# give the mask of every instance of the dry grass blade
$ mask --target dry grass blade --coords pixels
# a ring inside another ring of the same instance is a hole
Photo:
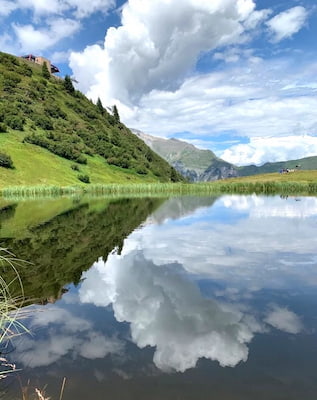
[[[41,391],[37,388],[35,388],[35,392],[38,398],[38,400],[50,400],[50,398],[49,397],[45,397],[45,395],[43,391]]]
[[[0,350],[4,350],[9,340],[13,337],[19,335],[23,332],[29,332],[20,321],[25,313],[21,311],[24,299],[23,286],[18,272],[16,266],[23,261],[17,259],[11,252],[4,248],[0,248],[0,263],[2,267],[6,268],[7,266],[14,271],[14,278],[8,282],[0,275]],[[9,363],[4,359],[0,361],[0,378],[6,377],[8,373],[16,371],[15,366]],[[12,284],[18,280],[21,294],[15,297],[11,296],[11,290]]]
[[[66,381],[66,377],[64,377],[63,380],[61,389],[60,394],[59,400],[62,400],[63,395]]]

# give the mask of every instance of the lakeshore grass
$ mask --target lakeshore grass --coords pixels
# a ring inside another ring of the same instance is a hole
[[[19,371],[14,363],[7,360],[6,356],[3,356],[6,350],[8,344],[12,338],[24,333],[30,333],[28,329],[22,324],[21,320],[29,315],[29,310],[23,311],[22,309],[24,305],[24,295],[23,284],[19,274],[17,268],[24,261],[20,260],[6,248],[0,247],[0,264],[1,268],[11,268],[14,272],[14,278],[8,282],[0,275],[0,380],[7,378],[11,374]],[[21,386],[21,400],[50,400],[50,397],[45,396],[45,390],[41,390],[36,387],[31,388],[29,383],[24,387]],[[21,294],[18,296],[12,296],[12,286],[16,280],[18,284]],[[60,393],[59,400],[62,400],[66,382],[66,378],[64,376]]]
[[[16,266],[21,260],[17,260],[16,257],[5,248],[0,247],[0,262],[1,266],[11,268],[14,272],[14,278],[8,283],[0,274],[0,345],[4,342],[8,340],[13,336],[19,333],[19,329],[24,327],[19,321],[18,315],[22,305],[23,305],[23,299],[24,295],[23,290],[23,286],[18,272]],[[11,287],[17,280],[22,293],[17,297],[13,297],[11,293]]]
[[[260,194],[291,194],[312,195],[317,194],[317,171],[296,171],[295,173],[285,174],[266,174],[247,177],[228,179],[213,182],[203,183],[160,183],[106,184],[61,186],[53,185],[21,186],[13,186],[0,189],[0,195],[5,198],[14,197],[19,197],[66,196],[87,194],[91,195],[130,196],[181,195],[200,195],[233,193],[240,194],[249,194],[253,193]]]
[[[0,355],[4,353],[10,340],[14,337],[21,334],[23,332],[29,332],[21,322],[24,313],[21,313],[21,309],[23,305],[24,300],[23,285],[16,267],[21,260],[17,260],[15,256],[5,248],[0,247],[0,262],[1,268],[11,268],[14,272],[14,278],[7,282],[0,274]],[[0,356],[0,380],[5,378],[10,374],[17,371],[15,364],[7,361],[6,356]],[[11,289],[16,280],[20,289],[20,294],[17,296],[13,296]]]

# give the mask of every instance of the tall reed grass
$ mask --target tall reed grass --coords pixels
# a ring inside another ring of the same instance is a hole
[[[23,285],[18,272],[17,268],[23,261],[19,260],[10,252],[7,249],[0,247],[0,263],[1,269],[5,271],[6,268],[11,268],[14,272],[14,278],[8,282],[0,274],[0,380],[7,378],[11,374],[18,371],[15,364],[8,361],[2,353],[4,353],[9,342],[12,338],[23,333],[27,332],[29,333],[28,329],[22,324],[21,320],[29,314],[28,310],[24,311],[22,309],[24,302],[24,298]],[[50,400],[50,398],[45,395],[45,390],[41,390],[37,388],[31,388],[29,384],[27,386],[22,388],[22,396],[21,400]],[[11,286],[16,283],[16,279],[18,281],[21,293],[17,296],[12,296]],[[59,398],[61,400],[62,398],[65,386],[66,379],[64,377]]]
[[[0,263],[1,269],[5,271],[8,267],[14,270],[14,278],[8,282],[0,274],[0,350],[3,354],[8,344],[9,340],[27,330],[21,322],[22,315],[21,314],[21,310],[24,298],[23,287],[19,274],[16,268],[16,266],[20,261],[11,253],[6,249],[0,247]],[[8,362],[3,355],[0,359],[0,379],[4,378],[9,374],[16,371],[15,365]],[[17,280],[20,288],[20,292],[18,296],[13,296],[11,290],[12,285],[16,283]]]
[[[241,194],[249,194],[253,193],[262,194],[300,194],[304,195],[317,194],[317,182],[299,182],[279,181],[251,182],[229,181],[223,180],[214,182],[189,184],[179,183],[172,183],[118,184],[74,186],[63,187],[53,186],[24,186],[10,187],[0,190],[0,195],[6,198],[18,197],[19,198],[24,197],[28,198],[37,197],[46,197],[78,195],[84,194],[101,195],[127,195],[131,196],[168,195],[200,195],[232,193]]]

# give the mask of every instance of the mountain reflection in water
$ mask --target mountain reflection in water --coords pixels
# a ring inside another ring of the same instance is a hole
[[[29,323],[33,336],[24,335],[15,342],[16,349],[12,355],[17,365],[23,367],[22,378],[48,383],[51,395],[57,397],[61,377],[66,376],[69,381],[64,400],[89,398],[89,393],[94,393],[94,398],[127,399],[210,399],[252,399],[315,399],[317,392],[317,373],[315,367],[317,359],[316,337],[317,281],[315,234],[317,219],[317,198],[283,199],[276,197],[244,196],[224,196],[218,199],[205,197],[197,198],[190,197],[161,200],[140,199],[112,202],[103,207],[86,203],[85,226],[89,226],[75,235],[69,258],[65,256],[67,266],[84,271],[76,282],[78,286],[67,285],[70,290],[58,301],[31,315]],[[74,231],[84,222],[67,219],[72,228],[66,226],[43,231],[43,243],[54,242],[52,232]],[[80,249],[81,258],[72,257],[77,253],[75,240],[88,244]],[[119,222],[102,231],[106,217]],[[113,239],[102,245],[100,234]],[[120,210],[125,213],[120,217],[111,214]],[[138,209],[139,214],[139,230],[135,216]],[[115,234],[121,225],[129,227]],[[23,248],[22,240],[11,241],[17,243]],[[92,267],[83,265],[91,259]],[[95,246],[89,247],[97,237]],[[55,274],[45,271],[48,277]]]

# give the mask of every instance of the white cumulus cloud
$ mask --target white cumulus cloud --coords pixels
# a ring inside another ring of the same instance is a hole
[[[115,0],[88,0],[90,1],[82,0],[65,0],[65,7],[67,7],[74,11],[75,16],[78,18],[83,18],[88,16],[98,11],[106,13],[117,4]]]
[[[24,9],[31,10],[36,18],[41,17],[45,17],[64,14],[63,13],[69,12],[77,18],[84,18],[98,11],[105,13],[111,8],[115,6],[115,0],[91,0],[88,2],[84,0],[12,0],[14,1],[6,0],[0,0],[0,14],[8,15],[13,11],[17,9]]]
[[[250,164],[261,165],[268,161],[273,162],[290,160],[317,155],[317,137],[305,135],[278,137],[266,137],[250,138],[250,143],[246,144],[240,144],[232,146],[225,150],[220,156],[223,159],[236,165],[248,165]]]
[[[95,98],[99,96],[106,101],[115,97],[119,100],[126,103],[140,99],[144,93],[148,93],[155,89],[168,90],[174,90],[178,88],[186,76],[195,65],[202,52],[206,52],[221,46],[241,42],[246,29],[243,23],[248,20],[254,11],[255,5],[252,0],[233,0],[206,2],[205,0],[184,0],[180,2],[173,0],[154,0],[150,2],[143,0],[131,0],[124,5],[122,12],[122,25],[117,28],[112,27],[108,30],[105,38],[104,47],[100,47],[99,57],[94,62],[103,65],[104,73],[98,77],[88,91],[88,96]],[[89,57],[90,51],[89,46],[81,53],[81,57],[75,53],[70,58],[70,65],[76,76],[83,76],[88,72],[85,68],[85,62],[81,64],[76,60]],[[105,58],[107,63],[102,63]]]
[[[99,96],[105,105],[118,104],[122,121],[129,126],[157,136],[170,137],[177,132],[191,132],[193,141],[195,134],[207,137],[220,135],[224,132],[235,132],[236,136],[254,137],[315,135],[317,131],[317,119],[314,111],[317,107],[316,91],[317,85],[316,77],[317,65],[313,60],[308,64],[302,61],[295,69],[291,59],[282,57],[265,60],[255,54],[254,50],[240,45],[261,32],[261,26],[273,11],[268,9],[256,10],[253,0],[237,1],[230,0],[208,2],[201,0],[186,0],[179,2],[174,0],[158,1],[130,0],[123,6],[121,26],[108,29],[103,45],[88,46],[81,52],[71,52],[70,65],[79,83],[78,88],[95,101]],[[281,38],[292,34],[302,26],[308,17],[308,11],[299,6],[278,14],[267,22],[275,36]],[[194,73],[196,64],[202,54],[213,52],[212,58],[229,62],[223,69],[203,74]],[[280,155],[276,146],[274,153],[252,155],[256,163],[276,160]],[[303,151],[301,156],[306,156],[312,152]],[[231,153],[235,152],[236,148],[231,148]]]
[[[64,38],[72,35],[78,31],[81,27],[80,22],[72,19],[55,18],[48,21],[46,28],[36,28],[32,25],[24,25],[12,24],[21,50],[27,52],[34,52],[50,48]]]
[[[274,42],[278,42],[284,39],[288,38],[292,36],[300,30],[301,30],[304,25],[308,15],[308,13],[304,7],[300,6],[296,6],[278,14],[268,21],[267,24],[271,33],[272,33]]]
[[[248,137],[314,135],[317,131],[317,119],[314,111],[317,107],[316,88],[316,79],[317,63],[312,63],[308,66],[302,66],[296,71],[292,70],[288,61],[280,59],[269,61],[259,60],[252,57],[241,65],[215,72],[189,78],[175,91],[154,90],[150,93],[143,96],[138,107],[133,109],[133,114],[125,117],[125,121],[129,126],[136,127],[145,132],[159,136],[171,136],[176,132],[188,131],[198,135],[203,135],[207,138],[224,132],[233,131],[238,135]]]
[[[7,0],[0,0],[0,16],[7,16],[19,6],[15,3],[15,2]]]

